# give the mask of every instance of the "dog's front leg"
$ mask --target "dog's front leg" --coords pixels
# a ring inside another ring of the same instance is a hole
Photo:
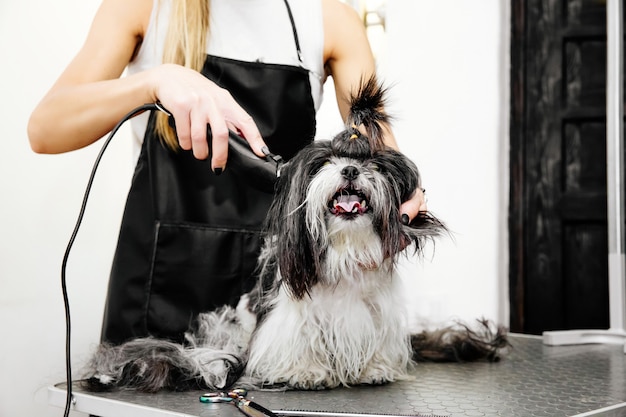
[[[272,309],[259,324],[251,340],[247,367],[245,373],[256,385],[265,386],[283,386],[287,388],[304,389],[323,389],[337,387],[339,383],[331,366],[332,360],[331,355],[325,348],[326,344],[316,326],[320,326],[310,316],[310,304],[306,298],[302,300],[295,300],[281,290]]]

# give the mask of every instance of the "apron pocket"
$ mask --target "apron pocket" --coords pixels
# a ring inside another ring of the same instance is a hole
[[[161,337],[176,335],[181,338],[198,313],[211,310],[226,304],[235,305],[242,294],[250,290],[254,283],[253,275],[260,248],[260,233],[255,231],[208,227],[203,225],[157,223],[155,227],[155,243],[150,278],[148,282],[147,329],[152,336]]]

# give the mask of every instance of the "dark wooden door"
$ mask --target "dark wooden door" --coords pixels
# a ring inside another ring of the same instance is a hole
[[[512,0],[512,76],[510,225],[510,277],[511,331],[538,334],[546,330],[569,329],[603,329],[609,328],[606,193],[606,137],[605,114],[606,60],[606,3],[600,0]]]

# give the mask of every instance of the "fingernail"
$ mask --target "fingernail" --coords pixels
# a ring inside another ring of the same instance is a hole
[[[219,167],[214,169],[214,173],[216,176],[220,176],[222,174],[223,170],[223,168]]]
[[[405,225],[409,225],[410,220],[408,215],[405,213],[401,215],[401,222]]]
[[[267,156],[270,155],[269,147],[265,146],[261,148],[262,153]]]

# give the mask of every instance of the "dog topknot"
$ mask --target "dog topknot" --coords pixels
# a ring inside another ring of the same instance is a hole
[[[350,101],[350,111],[347,117],[345,129],[334,137],[331,144],[332,149],[336,153],[359,159],[369,157],[385,148],[383,126],[392,119],[385,111],[385,98],[387,91],[374,76],[362,80],[356,92],[352,93]]]

